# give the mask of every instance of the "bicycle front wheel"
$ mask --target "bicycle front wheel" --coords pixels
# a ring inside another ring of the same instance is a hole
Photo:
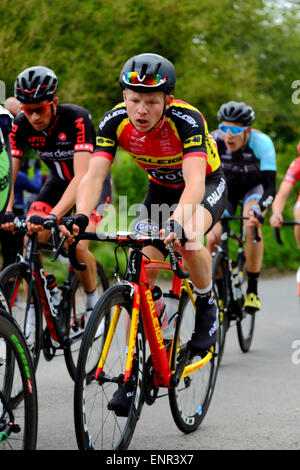
[[[11,314],[20,327],[27,341],[31,356],[34,368],[36,370],[40,356],[40,352],[42,345],[42,319],[43,313],[42,306],[38,289],[33,277],[26,264],[22,263],[15,263],[6,267],[0,274],[0,283],[11,310]]]
[[[17,324],[10,315],[0,307],[0,450],[35,450],[37,438],[38,407],[37,400],[37,391],[35,377],[30,355],[26,342]],[[23,390],[22,399],[16,403],[15,396],[15,390]]]
[[[85,293],[82,285],[78,280],[74,271],[73,273],[71,283],[72,294],[71,295],[71,300],[66,309],[68,314],[65,316],[66,322],[66,329],[69,340],[68,344],[64,349],[65,362],[69,373],[72,379],[75,380],[76,369],[80,347],[87,321],[85,303]],[[98,261],[97,264],[97,288],[99,299],[104,291],[108,289],[109,283],[102,266]]]
[[[169,389],[169,402],[173,418],[177,426],[182,432],[189,433],[195,431],[199,426],[205,417],[211,401],[215,385],[218,368],[219,338],[218,338],[211,358],[205,365],[203,360],[203,366],[197,370],[184,377],[181,376],[179,383],[173,388]],[[171,364],[172,370],[181,369],[181,363],[184,359],[195,323],[195,308],[188,294],[183,292],[180,298],[178,318],[175,331],[174,342]],[[193,364],[202,359],[200,356],[196,356],[189,361],[187,365]]]
[[[131,440],[142,407],[144,366],[145,362],[145,343],[144,336],[140,322],[139,324],[131,375],[128,380],[130,387],[130,399],[127,412],[122,415],[116,410],[111,409],[110,403],[115,393],[123,386],[126,360],[127,340],[127,327],[132,311],[131,285],[125,284],[118,284],[108,289],[99,300],[94,309],[85,333],[80,350],[75,382],[74,399],[74,411],[75,427],[77,442],[80,450],[113,450],[127,449]],[[110,337],[111,341],[102,371],[97,380],[93,377],[90,381],[90,372],[98,362],[102,354],[106,332],[102,337],[102,341],[96,340],[101,324],[109,324],[112,317],[116,323],[115,329]]]

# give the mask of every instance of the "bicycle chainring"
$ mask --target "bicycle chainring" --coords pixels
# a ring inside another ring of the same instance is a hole
[[[155,386],[153,381],[154,375],[154,370],[151,356],[150,355],[146,362],[145,369],[145,374],[144,393],[145,401],[148,405],[152,405],[155,401],[157,397],[159,389],[159,387]]]
[[[44,356],[47,361],[51,361],[54,357],[56,353],[56,348],[53,346],[48,328],[46,327],[43,333],[43,352]]]

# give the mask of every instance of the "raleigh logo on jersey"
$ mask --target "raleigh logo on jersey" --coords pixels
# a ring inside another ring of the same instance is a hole
[[[197,128],[199,127],[195,119],[193,118],[189,115],[177,110],[173,109],[172,110],[172,114],[173,114],[179,118],[184,120],[188,122],[192,127],[196,127]]]
[[[99,129],[102,130],[105,125],[108,121],[114,117],[119,115],[122,114],[126,114],[127,112],[127,110],[123,108],[122,109],[118,109],[114,111],[107,114],[103,119],[99,125]]]
[[[216,190],[212,192],[210,196],[207,197],[207,201],[208,201],[211,207],[213,207],[222,196],[226,186],[225,180],[222,177],[216,189]]]

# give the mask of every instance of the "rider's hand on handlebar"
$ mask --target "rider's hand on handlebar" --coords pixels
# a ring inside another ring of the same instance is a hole
[[[27,221],[27,229],[29,234],[42,231],[46,228],[44,223],[48,220],[53,220],[53,219],[57,220],[57,218],[54,214],[50,214],[44,217],[41,216],[36,214],[32,214]]]
[[[263,224],[264,220],[260,207],[257,205],[253,205],[249,211],[248,213],[249,217],[249,222],[248,220],[249,225],[255,227],[259,227]]]
[[[173,219],[166,221],[165,227],[160,230],[160,239],[164,241],[165,245],[168,245],[168,243],[173,242],[173,246],[175,251],[183,247],[188,240],[183,228],[180,223]]]
[[[74,236],[84,232],[89,223],[89,219],[86,215],[82,214],[78,214],[74,216],[64,217],[63,216],[60,227],[59,228],[63,235],[69,237],[68,243],[72,243],[73,239],[74,241]]]
[[[273,228],[281,228],[283,222],[283,218],[282,214],[278,212],[274,212],[270,218],[269,220],[270,224]]]
[[[14,231],[15,225],[14,227],[14,223],[15,217],[16,217],[14,213],[10,211],[6,211],[1,217],[0,222],[0,228],[6,230]]]

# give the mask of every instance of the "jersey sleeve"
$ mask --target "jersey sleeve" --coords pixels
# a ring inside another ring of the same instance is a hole
[[[94,151],[95,141],[95,130],[92,121],[91,116],[88,111],[83,108],[79,108],[79,111],[75,114],[77,114],[74,121],[74,127],[75,139],[74,150],[75,152],[82,151],[86,151],[91,153]]]
[[[270,137],[263,133],[255,130],[251,132],[249,139],[249,146],[253,151],[256,158],[260,160],[260,171],[276,171],[276,154],[274,145]]]
[[[126,122],[127,114],[126,108],[123,102],[106,113],[103,117],[99,124],[96,136],[96,143],[94,152],[93,157],[103,157],[108,159],[112,162],[114,159],[118,145],[118,136],[121,131],[120,127]]]
[[[14,119],[14,121],[11,132],[10,131],[9,137],[11,149],[11,153],[12,157],[18,158],[22,157],[24,153],[28,148],[27,142],[25,137],[25,133],[22,131],[23,127],[22,120],[26,119],[24,115],[22,114],[21,114]]]
[[[300,155],[298,158],[293,161],[292,162],[289,166],[284,178],[284,181],[289,183],[294,186],[296,183],[300,178]]]
[[[207,158],[207,152],[208,134],[206,122],[200,112],[195,108],[187,103],[176,100],[170,108],[170,115],[175,124],[181,140],[183,144],[183,159],[190,156],[198,156]]]

